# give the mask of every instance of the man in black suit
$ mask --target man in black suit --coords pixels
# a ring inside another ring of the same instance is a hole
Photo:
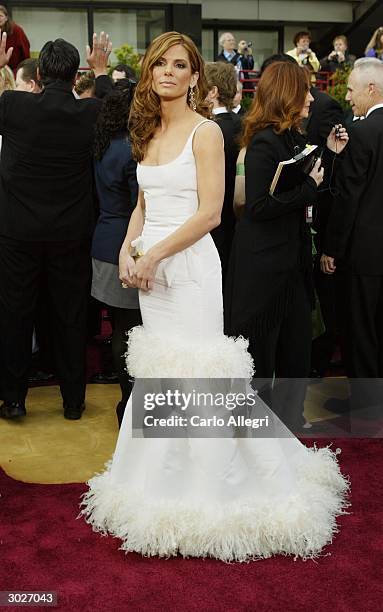
[[[77,49],[62,39],[45,43],[39,57],[39,77],[44,87],[41,94],[7,91],[0,97],[0,133],[3,137],[0,170],[0,265],[2,272],[0,287],[0,338],[5,356],[3,390],[4,403],[0,409],[0,415],[6,419],[25,415],[25,401],[28,385],[27,377],[31,356],[31,340],[36,306],[42,282],[50,311],[55,362],[64,404],[64,417],[71,419],[80,419],[84,407],[85,381],[86,317],[90,275],[90,241],[93,225],[92,160],[93,128],[101,102],[93,99],[76,100],[72,91],[80,60]],[[89,60],[102,58],[105,71],[111,48],[108,38],[103,34],[99,41],[95,36],[93,51],[88,53]],[[6,37],[4,33],[0,45],[0,68],[9,61],[10,53],[5,53]]]
[[[240,147],[239,141],[242,125],[241,119],[233,111],[233,103],[237,90],[236,86],[237,82],[235,71],[232,65],[219,62],[205,64],[205,74],[209,88],[208,99],[213,105],[214,118],[220,127],[223,134],[225,155],[225,193],[220,225],[211,232],[214,241],[220,256],[222,267],[222,280],[224,286],[232,241],[233,239],[236,219],[234,214],[233,205],[236,170],[236,163]]]
[[[356,122],[350,131],[350,140],[339,171],[336,184],[339,194],[330,215],[321,263],[323,272],[332,275],[342,261],[346,268],[346,297],[348,305],[347,328],[347,373],[351,380],[351,390],[352,408],[381,405],[383,397],[381,387],[375,379],[383,377],[383,209],[382,204],[383,180],[383,63],[375,58],[362,58],[356,62],[349,78],[346,98],[350,103],[355,116],[366,116],[363,121]],[[371,379],[366,385],[355,379]]]
[[[334,177],[338,164],[326,164],[324,180],[318,195],[318,202],[313,223],[315,248],[318,254],[314,262],[314,276],[315,286],[320,305],[325,328],[325,332],[313,340],[312,351],[312,370],[318,375],[323,376],[328,368],[335,348],[338,328],[337,321],[342,310],[338,295],[336,280],[340,284],[339,278],[324,276],[320,270],[319,256],[322,252],[325,233],[329,215],[334,202],[334,197],[330,188],[334,181]],[[344,115],[341,107],[335,99],[315,87],[311,87],[310,92],[314,99],[310,106],[310,114],[303,124],[310,144],[315,144],[321,147],[325,147],[327,138],[333,127],[344,122]]]

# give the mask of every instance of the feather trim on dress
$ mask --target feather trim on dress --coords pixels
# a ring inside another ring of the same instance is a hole
[[[253,360],[247,349],[249,342],[242,337],[236,338],[220,335],[216,339],[205,344],[189,342],[185,347],[185,339],[167,339],[147,332],[143,326],[136,326],[129,331],[128,338],[128,349],[125,355],[128,373],[136,378],[238,378],[251,379],[254,373]]]
[[[185,557],[213,557],[226,562],[235,561],[241,562],[271,557],[276,554],[292,555],[305,559],[318,557],[325,545],[330,543],[337,532],[336,515],[347,514],[349,481],[339,471],[335,452],[328,448],[314,448],[307,449],[307,459],[298,470],[297,486],[294,493],[271,504],[269,500],[261,505],[255,496],[239,499],[230,503],[213,505],[188,505],[184,502],[147,498],[141,490],[132,491],[125,486],[112,483],[110,475],[111,461],[106,466],[107,470],[88,481],[89,491],[84,494],[81,513],[96,531],[112,535],[122,540],[121,549],[127,552],[136,552],[146,556],[170,557],[179,554]]]

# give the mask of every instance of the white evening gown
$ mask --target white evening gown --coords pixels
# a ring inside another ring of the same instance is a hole
[[[96,475],[88,482],[89,488],[82,501],[82,513],[94,529],[121,538],[124,551],[136,551],[144,555],[212,557],[226,561],[242,561],[280,554],[290,554],[304,558],[316,557],[337,531],[336,516],[345,512],[348,483],[339,470],[335,454],[328,448],[308,449],[295,438],[136,438],[132,438],[131,403],[129,399],[114,455],[103,473]],[[135,378],[251,378],[252,362],[244,338],[235,339],[223,336],[223,316],[220,259],[209,233],[192,246],[159,264],[153,291],[139,293],[143,325],[132,330],[128,338],[127,369]],[[139,241],[144,251],[173,232],[197,211],[198,203],[196,169],[192,146],[195,127],[180,155],[174,161],[158,166],[138,165],[137,176],[146,201],[145,224]]]

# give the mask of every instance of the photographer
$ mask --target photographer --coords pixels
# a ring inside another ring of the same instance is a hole
[[[239,79],[247,76],[240,73],[243,71],[254,70],[254,59],[252,53],[252,44],[248,43],[244,40],[241,40],[238,45],[238,51],[236,48],[236,41],[232,33],[227,32],[220,36],[219,43],[222,48],[222,52],[217,57],[216,61],[220,61],[233,64],[238,72]]]
[[[309,31],[301,31],[294,35],[293,41],[295,48],[285,53],[294,58],[300,66],[307,66],[313,74],[310,82],[315,82],[315,74],[320,70],[320,63],[315,53],[310,49],[311,37]]]
[[[348,42],[346,36],[340,35],[335,37],[333,41],[334,50],[329,53],[329,55],[321,60],[321,67],[323,71],[333,73],[337,70],[343,70],[347,68],[352,68],[356,58],[348,52]]]

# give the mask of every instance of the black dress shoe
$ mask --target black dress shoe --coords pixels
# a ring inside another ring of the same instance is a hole
[[[115,384],[119,382],[117,374],[113,372],[107,373],[102,372],[98,372],[91,377],[89,381],[90,383],[99,384]]]
[[[76,420],[80,419],[85,408],[85,404],[84,403],[77,405],[71,405],[64,403],[64,418],[72,420]]]
[[[0,417],[11,419],[23,416],[26,416],[26,410],[24,404],[20,402],[5,402],[0,407]]]
[[[54,374],[42,371],[43,370],[38,370],[34,372],[31,372],[28,376],[28,382],[32,384],[33,383],[39,383],[44,382],[42,383],[48,382],[54,379]]]

